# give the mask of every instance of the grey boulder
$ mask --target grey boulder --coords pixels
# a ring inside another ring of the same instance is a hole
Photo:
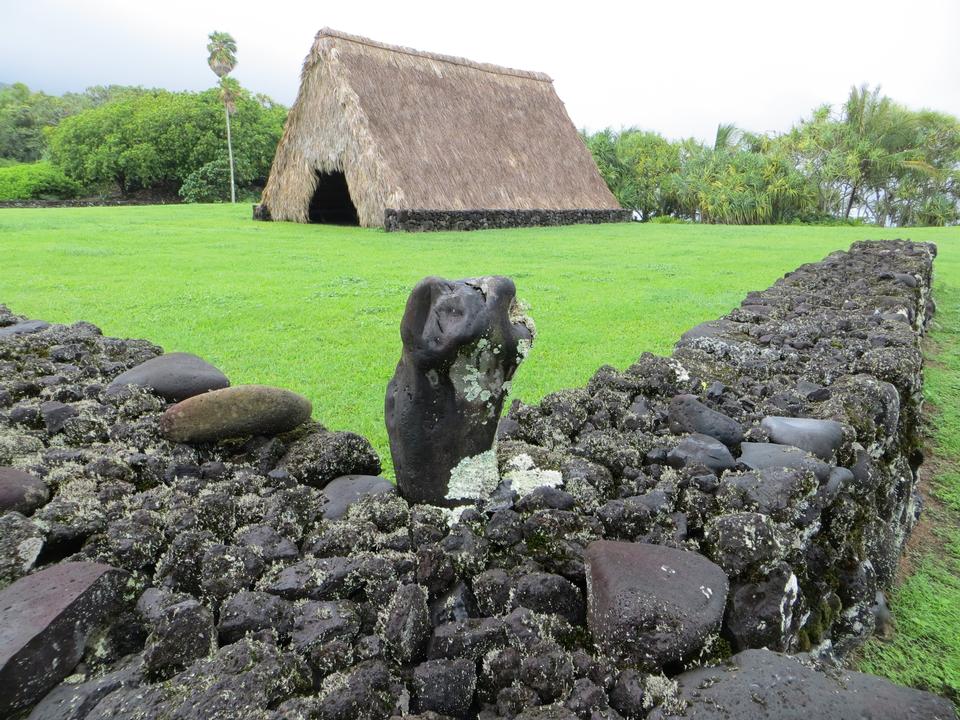
[[[830,461],[842,443],[844,429],[840,423],[832,420],[824,420],[808,418],[797,418],[774,416],[767,416],[761,422],[761,428],[766,430],[771,440],[775,443],[799,447],[826,461]]]
[[[731,469],[736,466],[736,462],[725,445],[717,439],[704,434],[694,433],[682,439],[678,445],[668,453],[667,462],[674,467],[680,467],[701,465],[718,474],[724,470]]]
[[[642,667],[653,668],[689,659],[701,649],[708,636],[720,627],[728,590],[728,580],[722,569],[700,554],[657,545],[600,540],[590,543],[585,554],[588,594],[588,626],[598,647],[613,657]]]
[[[106,391],[108,395],[116,394],[128,385],[147,388],[168,401],[177,402],[210,391],[226,388],[230,385],[229,379],[217,368],[196,355],[180,352],[164,354],[148,360],[122,373],[109,384]]]
[[[649,720],[671,720],[682,717],[691,720],[808,720],[828,717],[832,720],[911,720],[918,717],[927,720],[951,720],[955,717],[952,703],[928,692],[897,686],[882,678],[855,672],[841,671],[822,672],[791,657],[766,650],[746,650],[734,656],[724,665],[696,669],[677,676],[679,686],[678,699],[688,703],[685,713],[678,716],[658,709],[648,716]]]
[[[741,454],[739,461],[748,468],[754,470],[761,470],[769,468],[793,468],[812,471],[820,483],[828,479],[831,471],[831,466],[800,448],[783,444],[744,442],[741,446]]]

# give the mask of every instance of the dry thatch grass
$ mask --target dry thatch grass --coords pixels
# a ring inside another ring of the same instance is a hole
[[[547,76],[381,44],[328,29],[320,30],[303,67],[300,92],[289,116],[262,199],[273,219],[306,222],[318,172],[343,171],[362,226],[382,227],[385,208],[446,210],[491,209],[601,209],[618,208]]]

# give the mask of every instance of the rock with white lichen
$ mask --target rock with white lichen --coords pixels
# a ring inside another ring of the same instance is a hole
[[[697,553],[649,544],[597,541],[587,547],[588,624],[594,639],[601,648],[612,656],[649,668],[685,661],[700,651],[710,635],[719,629],[728,592],[728,580],[722,569]]]
[[[385,417],[399,490],[409,500],[451,506],[490,495],[500,482],[492,448],[503,403],[515,371],[532,344],[534,328],[517,303],[515,286],[509,278],[495,276],[449,282],[432,276],[421,281],[411,292],[401,324],[402,355],[386,393]]]

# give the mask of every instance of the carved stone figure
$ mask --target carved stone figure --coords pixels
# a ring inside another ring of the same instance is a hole
[[[515,371],[532,344],[535,328],[517,302],[514,281],[502,276],[450,281],[430,276],[419,282],[409,297],[401,324],[402,356],[386,392],[385,417],[399,490],[410,501],[452,506],[490,494],[499,482],[492,448],[502,407]]]

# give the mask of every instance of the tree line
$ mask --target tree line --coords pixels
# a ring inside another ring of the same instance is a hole
[[[657,133],[632,128],[619,131],[608,129],[583,136],[606,182],[623,207],[634,209],[642,220],[677,220],[737,224],[867,222],[882,225],[944,225],[960,223],[960,120],[947,114],[928,110],[912,111],[867,86],[853,87],[845,103],[836,109],[824,104],[786,133],[771,136],[743,131],[732,125],[719,125],[713,145],[690,139],[672,142]]]
[[[182,92],[117,86],[89,88],[82,93],[70,93],[57,97],[33,91],[21,83],[0,87],[0,164],[33,163],[0,168],[1,173],[11,176],[10,187],[33,188],[35,195],[105,194],[126,197],[142,192],[171,198],[179,193],[186,200],[209,201],[230,199],[230,168],[224,124],[225,104],[230,116],[237,186],[249,195],[264,183],[286,119],[287,109],[264,95],[251,93],[230,77],[224,84],[203,92]],[[5,179],[0,176],[0,197]]]

